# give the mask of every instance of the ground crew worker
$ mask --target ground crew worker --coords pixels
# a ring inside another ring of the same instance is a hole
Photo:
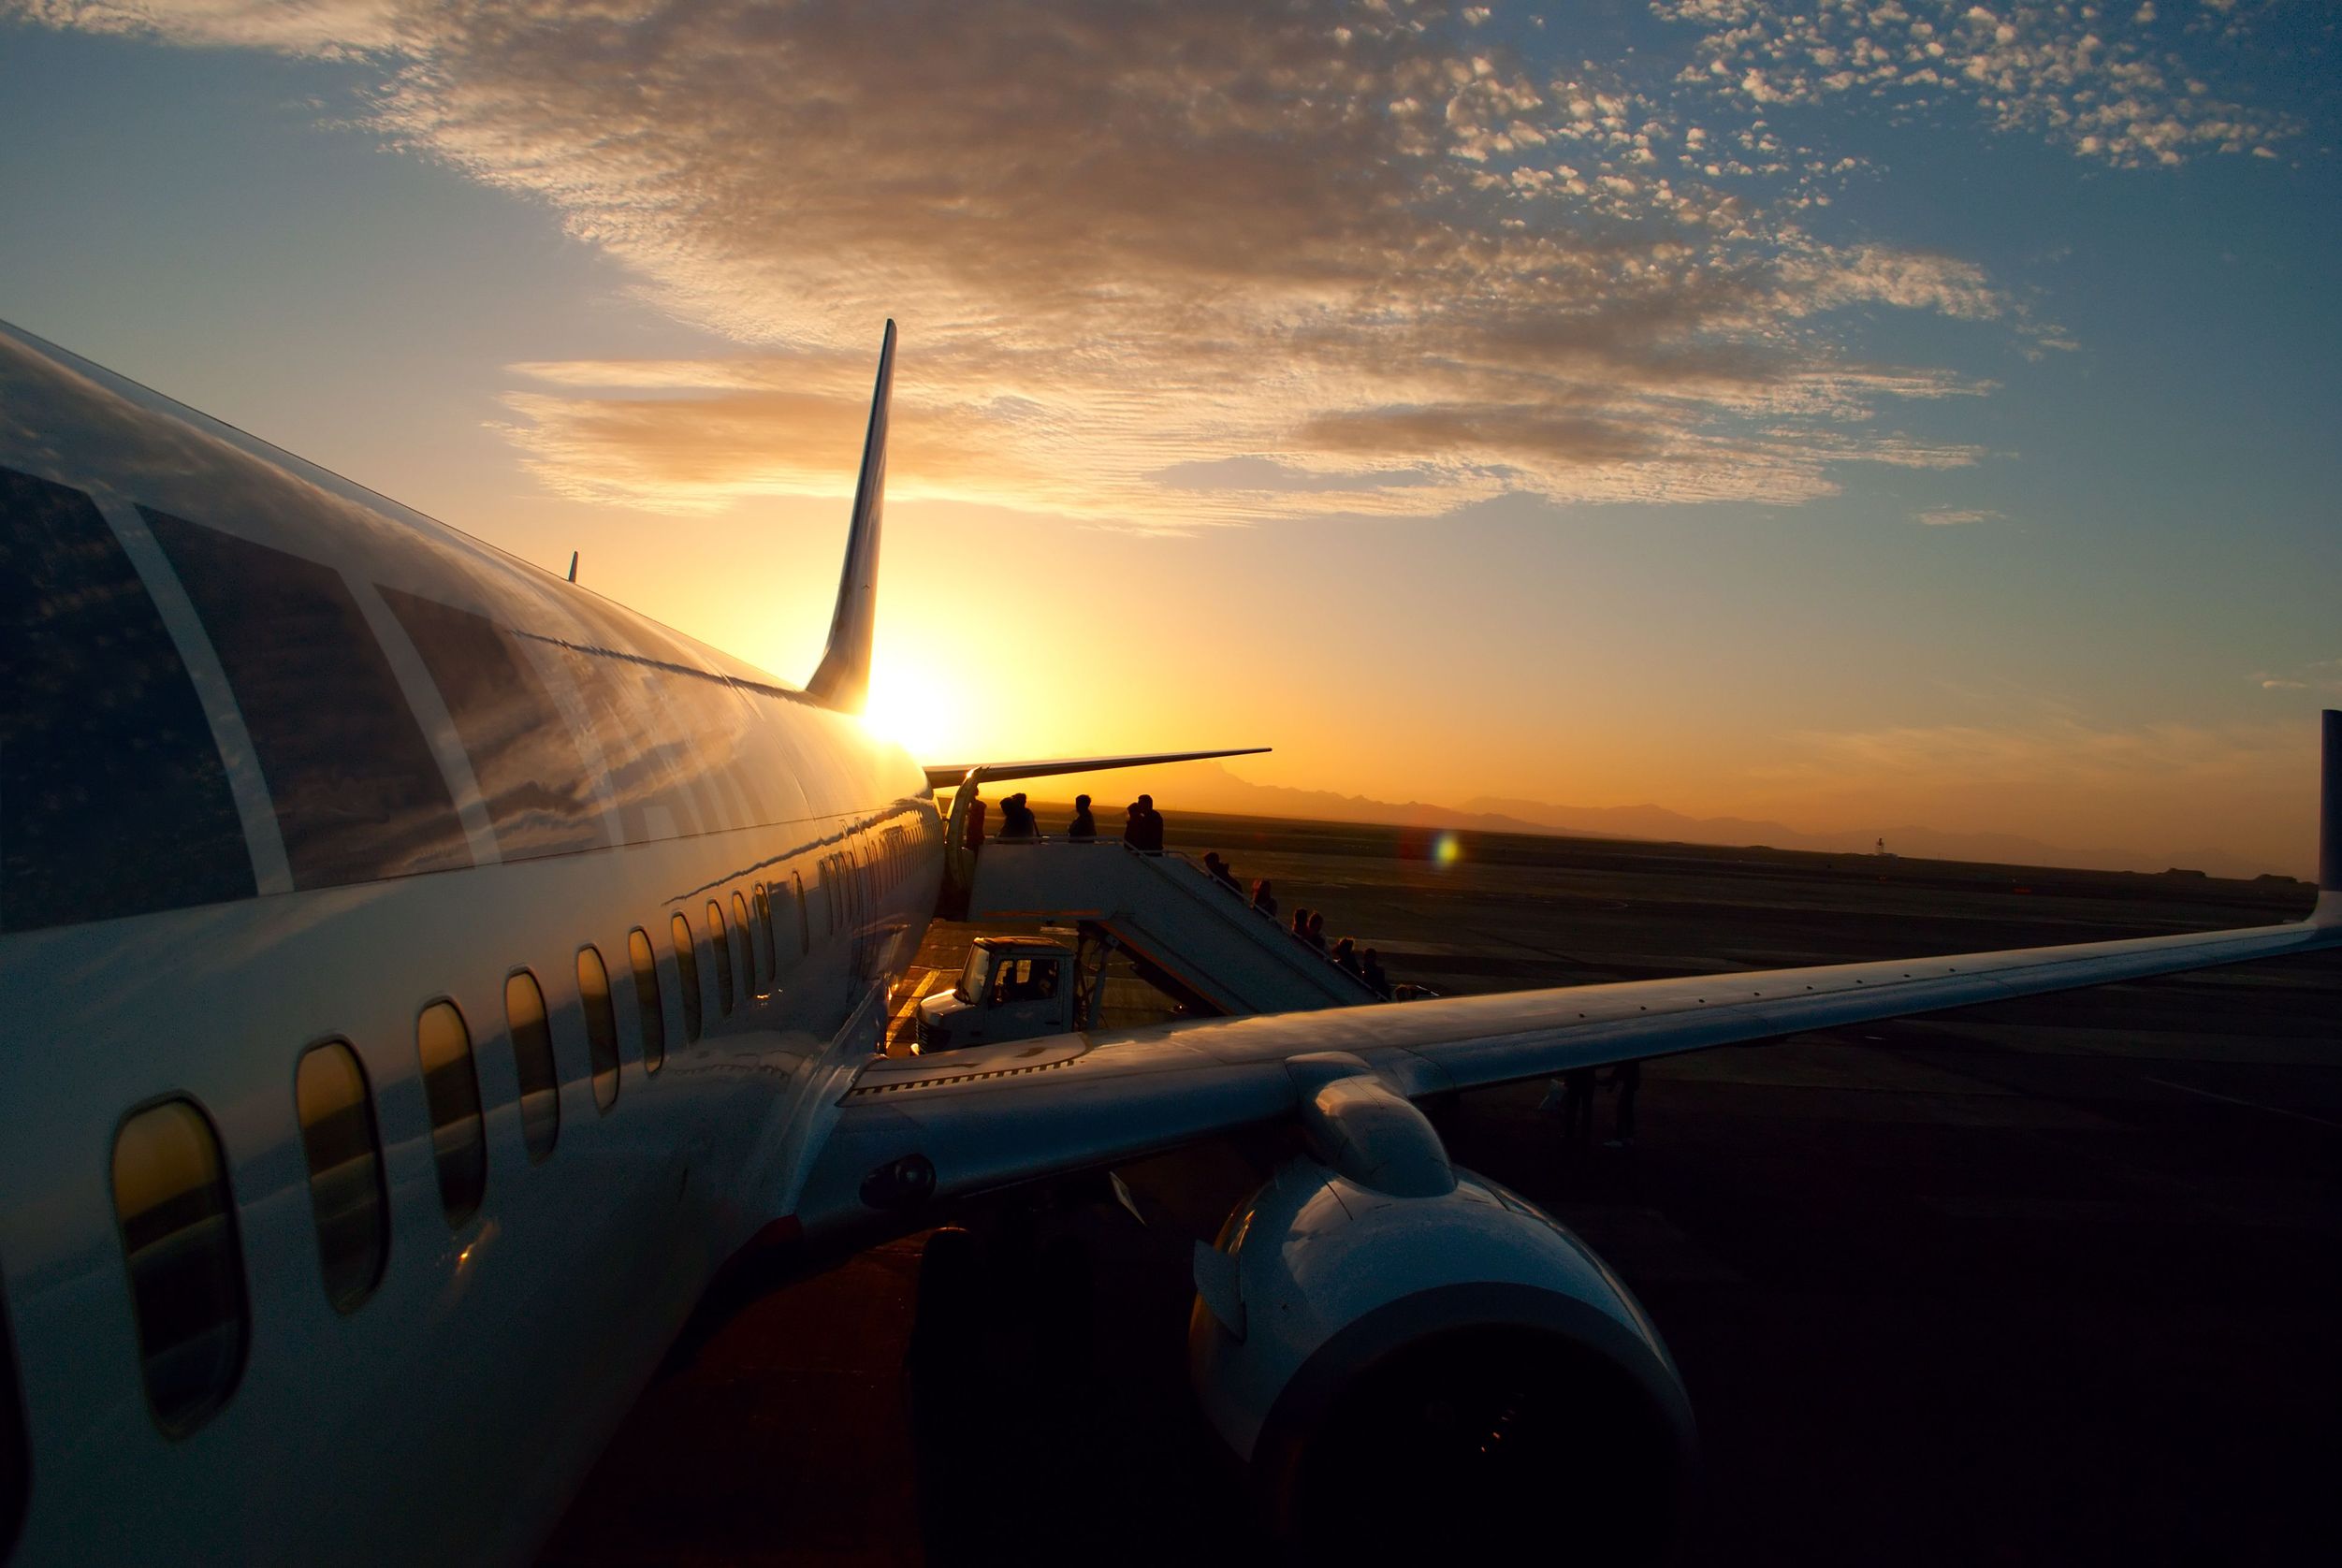
[[[1604,1145],[1608,1148],[1626,1149],[1634,1146],[1636,1128],[1636,1102],[1640,1082],[1640,1062],[1636,1059],[1616,1064],[1611,1070],[1610,1088],[1618,1096],[1614,1137]]]

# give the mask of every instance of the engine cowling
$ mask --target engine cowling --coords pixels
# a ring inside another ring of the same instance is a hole
[[[1290,1160],[1231,1213],[1215,1247],[1199,1247],[1189,1340],[1191,1379],[1209,1419],[1262,1486],[1274,1524],[1293,1541],[1335,1557],[1442,1549],[1545,1536],[1602,1562],[1652,1561],[1669,1549],[1688,1495],[1695,1448],[1694,1417],[1678,1372],[1655,1328],[1619,1278],[1564,1227],[1498,1183],[1452,1168],[1421,1113],[1369,1077],[1326,1082],[1303,1106],[1312,1154]]]

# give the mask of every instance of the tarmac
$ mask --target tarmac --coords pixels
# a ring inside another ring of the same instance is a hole
[[[2342,957],[2321,954],[1670,1058],[1645,1068],[1636,1144],[1566,1157],[1537,1083],[1471,1094],[1442,1117],[1452,1155],[1544,1204],[1611,1262],[1647,1307],[1677,1358],[1701,1422],[1704,1486],[1680,1554],[1690,1563],[2207,1563],[2342,1561],[2333,1494],[2342,1384]],[[759,1301],[645,1392],[544,1554],[545,1565],[1275,1561],[1239,1474],[1203,1426],[1185,1380],[1188,1244],[1212,1231],[1251,1178],[1234,1149],[1216,1145],[1124,1170],[1144,1225],[1113,1203],[1068,1201],[1038,1221],[1047,1265],[1011,1282],[983,1345],[978,1400],[943,1408],[908,1375],[922,1237],[880,1247]],[[1181,815],[1166,790],[1173,849],[1214,849],[1382,955],[1391,977],[1453,994],[2011,947],[2266,922],[2306,912],[2307,886],[1466,833],[1449,861],[1428,832]],[[1574,1520],[1606,1504],[1554,1477],[1549,1556],[1566,1556]],[[968,929],[938,926],[903,994],[954,967]],[[1459,1561],[1497,1555],[1459,1520]],[[1614,1101],[1602,1097],[1595,1138],[1609,1137]]]

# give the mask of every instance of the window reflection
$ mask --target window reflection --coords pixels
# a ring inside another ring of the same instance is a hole
[[[735,892],[731,894],[733,922],[741,948],[741,960],[749,995],[763,995],[765,989],[765,973],[747,903],[741,893]]]
[[[524,1140],[532,1164],[548,1158],[558,1142],[560,1119],[559,1077],[543,994],[533,975],[523,969],[507,978],[504,1005],[516,1063]]]
[[[307,1165],[326,1294],[338,1312],[352,1312],[375,1289],[386,1257],[388,1230],[379,1140],[369,1087],[360,1063],[347,1043],[334,1039],[310,1049],[297,1067],[296,1097]]]
[[[735,998],[733,959],[720,904],[710,899],[706,909],[709,934],[710,954],[713,965],[717,1002],[720,1015],[727,1017],[733,1012]]]
[[[619,1061],[617,1030],[607,972],[597,950],[589,945],[580,950],[576,957],[576,976],[582,1016],[588,1041],[593,1095],[598,1108],[606,1112],[618,1099],[619,1084]]]
[[[628,944],[641,1033],[642,1054],[646,1074],[656,1073],[663,1063],[665,1035],[662,997],[656,959],[651,941],[645,931],[638,927],[630,932]]]
[[[468,1027],[453,1003],[440,1000],[423,1009],[417,1022],[417,1052],[430,1121],[437,1179],[444,1212],[451,1226],[459,1226],[478,1211],[485,1189],[486,1155],[479,1092]]]
[[[216,1136],[205,1115],[188,1099],[171,1099],[132,1115],[118,1132],[111,1163],[114,1197],[130,1281],[147,1396],[159,1425],[174,1438],[193,1430],[224,1403],[240,1376],[248,1335],[246,1299],[230,1192]]]
[[[679,998],[683,1016],[685,1043],[693,1043],[700,1038],[703,1025],[702,1003],[693,937],[686,917],[678,912],[672,917],[671,931],[678,975]]]
[[[753,897],[756,940],[763,966],[764,989],[767,994],[778,987],[778,951],[770,891],[764,883],[755,886]]]

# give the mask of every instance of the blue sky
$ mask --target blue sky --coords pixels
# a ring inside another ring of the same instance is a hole
[[[1807,830],[1911,820],[2148,856],[2206,849],[2273,869],[2306,864],[2313,710],[2342,697],[2336,376],[2342,325],[2329,280],[2342,233],[2333,10],[2319,4],[1980,7],[1681,0],[1575,7],[1195,4],[449,6],[445,5],[0,6],[0,315],[549,565],[574,548],[651,613],[793,675],[818,642],[880,320],[904,323],[882,697],[925,750],[1028,752],[1262,737],[1280,747],[1248,777],[1403,800],[1501,795],[1777,818]],[[1131,665],[1144,702],[1096,701]]]

